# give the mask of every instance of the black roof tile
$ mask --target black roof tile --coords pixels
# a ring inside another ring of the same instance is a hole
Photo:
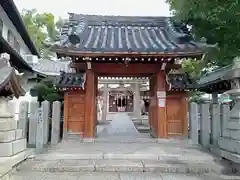
[[[61,75],[57,77],[56,82],[55,84],[57,88],[72,88],[77,87],[75,88],[80,88],[84,89],[85,77],[85,73],[66,73],[62,71],[60,74]]]
[[[54,48],[67,48],[79,51],[102,52],[173,52],[201,52],[202,48],[194,41],[183,25],[177,25],[173,23],[169,17],[145,17],[111,16],[83,15],[70,13],[69,21],[64,25],[61,32],[60,41],[55,44]]]
[[[191,79],[186,73],[182,74],[169,74],[167,75],[168,79],[168,83],[171,84],[171,88],[176,89],[183,89],[181,90],[188,89],[195,89],[197,88],[197,84],[195,80]]]

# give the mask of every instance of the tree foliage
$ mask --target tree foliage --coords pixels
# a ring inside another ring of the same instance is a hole
[[[212,64],[222,66],[226,65],[232,62],[233,58],[240,55],[240,4],[238,0],[225,1],[219,0],[166,0],[170,5],[171,9],[176,20],[184,22],[191,26],[193,34],[198,38],[205,38],[209,44],[217,44],[216,48],[209,53],[208,54],[207,58]]]
[[[52,79],[51,78],[47,78],[45,79],[44,79],[39,83],[32,88],[30,92],[31,96],[33,96],[38,97],[38,101],[41,102],[45,100],[49,101],[51,103],[55,101],[63,101],[63,95],[58,91],[54,88],[54,83]]]
[[[59,29],[63,23],[63,21],[60,17],[58,21],[57,21],[52,13],[39,13],[34,9],[28,10],[24,9],[22,12],[22,17],[25,25],[30,35],[30,36],[41,55],[45,57],[51,55],[51,53],[48,48],[45,44],[56,41],[57,37],[59,34]]]

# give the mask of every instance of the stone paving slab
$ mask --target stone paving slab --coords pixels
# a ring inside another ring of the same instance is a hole
[[[123,160],[99,160],[94,162],[96,163],[95,165],[96,171],[103,172],[136,172],[143,172],[143,165],[141,161],[137,161]]]
[[[111,160],[109,159],[115,160],[119,159],[126,160],[158,160],[159,158],[160,157],[156,154],[146,153],[130,153],[126,154],[116,153],[106,153],[106,155],[105,153],[103,157],[104,159],[108,159]]]
[[[74,160],[62,160],[58,161],[43,161],[36,164],[32,166],[32,170],[34,171],[51,172],[91,172],[95,171],[95,162],[92,160],[80,160],[82,161]]]
[[[163,172],[170,173],[222,173],[222,171],[232,172],[232,167],[229,166],[226,170],[226,167],[213,163],[190,163],[178,161],[166,161],[168,162],[160,161],[149,161],[151,160],[144,161],[143,159],[142,164],[143,162],[144,172],[160,172],[165,173]]]
[[[162,179],[165,180],[204,180],[200,177],[189,175],[177,174],[179,175],[173,174],[161,174]],[[210,180],[212,179],[207,179]]]

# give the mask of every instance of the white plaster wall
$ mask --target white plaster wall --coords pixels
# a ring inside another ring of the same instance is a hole
[[[0,18],[3,22],[3,36],[6,41],[7,39],[8,28],[9,29],[10,29],[14,36],[18,41],[20,45],[20,54],[23,55],[28,54],[32,54],[27,46],[24,42],[21,36],[18,32],[15,27],[12,23],[10,19],[8,17],[6,13],[2,7],[1,5],[0,8]]]

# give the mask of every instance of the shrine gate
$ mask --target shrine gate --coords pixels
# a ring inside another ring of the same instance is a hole
[[[64,91],[64,131],[70,133],[77,133],[86,138],[92,138],[96,136],[97,113],[97,82],[98,77],[148,77],[150,82],[150,91],[149,122],[152,136],[158,138],[165,138],[175,136],[187,136],[188,130],[187,111],[188,97],[187,90],[194,88],[194,84],[186,74],[179,71],[181,68],[181,60],[185,58],[200,58],[203,53],[198,43],[193,41],[187,30],[184,26],[173,23],[169,17],[137,17],[103,16],[70,14],[69,20],[62,28],[60,39],[53,47],[59,58],[70,58],[72,62],[70,66],[72,73],[68,73],[62,72],[57,84],[57,88]]]

